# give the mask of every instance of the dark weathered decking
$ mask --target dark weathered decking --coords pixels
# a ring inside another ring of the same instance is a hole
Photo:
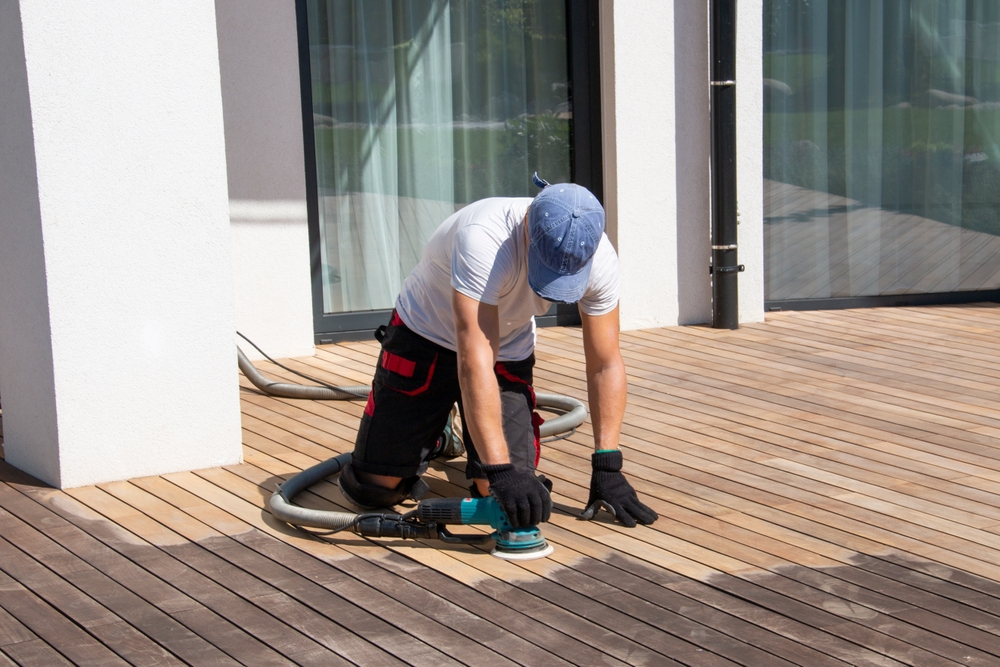
[[[572,437],[547,444],[540,469],[555,482],[556,514],[544,532],[557,549],[550,559],[518,564],[502,562],[477,549],[442,544],[313,537],[277,524],[261,508],[277,481],[350,446],[363,404],[280,401],[243,390],[245,464],[58,492],[38,485],[0,462],[0,664],[81,664],[748,665],[1000,665],[1000,420],[1000,305],[958,307],[783,313],[733,332],[691,327],[626,333],[622,342],[630,375],[630,399],[623,436],[629,478],[662,517],[652,528],[624,529],[607,522],[577,522],[589,475],[589,424]],[[541,331],[536,382],[538,388],[585,398],[579,330]],[[374,343],[325,346],[315,358],[291,362],[338,384],[367,382],[376,356]],[[429,483],[438,494],[463,494],[462,461],[432,466]],[[318,485],[305,502],[329,508],[342,502],[334,484]]]

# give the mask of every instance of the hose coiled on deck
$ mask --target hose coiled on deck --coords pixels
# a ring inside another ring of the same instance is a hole
[[[295,505],[292,501],[297,494],[328,477],[337,474],[351,458],[352,453],[344,453],[315,465],[293,476],[280,485],[268,502],[273,517],[292,525],[340,531],[355,525],[359,517],[356,513],[309,509]],[[238,346],[238,367],[256,388],[268,395],[293,399],[336,400],[366,399],[370,391],[367,385],[343,386],[313,386],[271,381],[258,371]],[[545,421],[539,428],[540,437],[549,437],[573,430],[583,423],[587,415],[586,407],[577,399],[557,394],[536,392],[536,407],[561,413],[556,417]]]

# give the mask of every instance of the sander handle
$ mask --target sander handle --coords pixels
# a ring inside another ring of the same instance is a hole
[[[427,539],[437,537],[434,524],[421,524],[409,522],[399,515],[383,514],[360,515],[352,530],[362,536],[386,538],[419,539]]]

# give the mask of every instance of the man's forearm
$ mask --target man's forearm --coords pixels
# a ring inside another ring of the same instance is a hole
[[[628,527],[634,527],[637,523],[650,524],[657,520],[657,513],[640,501],[634,489],[622,473],[623,458],[618,449],[627,397],[627,375],[620,349],[618,331],[618,309],[593,317],[582,314],[589,398],[595,437],[595,453],[591,456],[592,472],[590,490],[586,508],[580,518],[592,519],[600,507],[609,508],[619,522]]]
[[[510,463],[507,445],[503,434],[499,386],[494,371],[499,345],[498,307],[481,303],[453,290],[453,307],[455,315],[459,381],[462,394],[462,404],[465,420],[481,460],[488,465]]]
[[[465,419],[480,458],[483,463],[489,465],[510,463],[509,453],[502,429],[500,392],[498,384],[492,367],[469,360],[460,360],[459,373]]]
[[[627,383],[626,371],[619,344],[619,326],[618,307],[603,315],[591,316],[581,313],[583,324],[589,402],[595,439],[595,450],[617,450],[626,405]]]
[[[594,430],[595,450],[608,450],[617,449],[626,405],[627,381],[624,363],[614,363],[592,371],[588,370],[588,397],[591,410],[591,417]]]

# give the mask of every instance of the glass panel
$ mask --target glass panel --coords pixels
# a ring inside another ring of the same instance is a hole
[[[766,298],[770,301],[996,289],[1000,282],[1000,1],[986,0],[764,0],[764,134]]]
[[[405,277],[420,258],[427,238],[447,216],[471,201],[490,196],[532,196],[536,190],[529,180],[533,170],[552,182],[570,180],[570,121],[565,4],[560,2],[484,0],[311,0],[307,1],[325,313],[390,308]]]

